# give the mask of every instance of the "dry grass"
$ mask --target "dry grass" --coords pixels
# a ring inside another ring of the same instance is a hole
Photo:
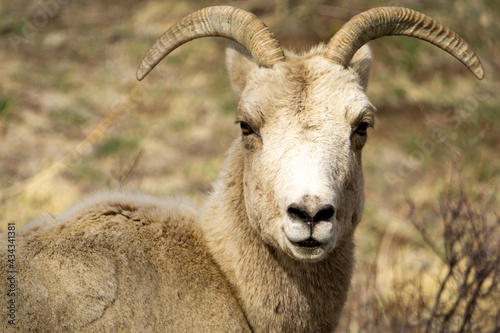
[[[478,188],[476,179],[466,179],[462,174],[461,163],[465,152],[455,147],[456,161],[450,166],[446,188],[438,199],[438,203],[429,203],[417,208],[413,200],[408,198],[409,213],[408,218],[414,227],[415,235],[419,235],[421,242],[413,245],[401,244],[395,246],[390,243],[398,242],[396,228],[387,228],[378,248],[375,260],[362,260],[358,268],[364,272],[357,275],[352,287],[351,295],[338,331],[391,332],[500,332],[500,307],[498,303],[500,296],[500,222],[497,207],[498,184],[487,184]]]
[[[456,30],[477,50],[486,68],[486,79],[480,83],[452,57],[432,46],[410,38],[385,38],[371,43],[375,57],[368,94],[379,110],[376,129],[371,131],[364,158],[367,200],[364,218],[357,233],[358,266],[350,299],[339,331],[498,331],[498,291],[494,282],[498,275],[498,199],[500,135],[497,130],[500,122],[499,76],[500,72],[500,7],[496,1],[389,1],[259,1],[67,1],[47,0],[40,2],[20,0],[0,4],[0,59],[2,63],[0,82],[0,232],[12,221],[19,227],[34,217],[50,212],[57,213],[86,194],[104,187],[128,186],[148,192],[185,195],[200,203],[220,168],[225,150],[238,131],[234,124],[234,114],[237,101],[230,91],[223,62],[224,40],[199,39],[178,49],[141,84],[135,83],[135,69],[147,48],[174,20],[201,7],[216,4],[233,4],[253,11],[267,23],[286,47],[300,50],[327,39],[353,13],[378,5],[401,5],[419,10],[438,19]],[[486,260],[470,261],[478,253]],[[488,319],[478,326],[477,316]],[[464,293],[457,302],[457,290]]]

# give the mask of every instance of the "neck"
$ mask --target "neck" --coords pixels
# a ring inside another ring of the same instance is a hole
[[[280,250],[265,244],[247,220],[243,190],[243,148],[238,140],[232,146],[220,178],[215,185],[214,191],[208,199],[201,222],[208,246],[213,256],[233,287],[241,306],[254,331],[290,331],[313,332],[333,330],[336,324],[346,298],[352,272],[353,260],[353,246],[352,239],[341,241],[325,260],[317,263],[300,262],[291,258]]]

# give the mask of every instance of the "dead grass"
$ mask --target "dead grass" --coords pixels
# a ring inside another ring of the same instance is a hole
[[[462,161],[467,151],[453,146],[455,156],[446,176],[446,187],[436,202],[426,202],[417,206],[412,198],[408,198],[408,219],[412,224],[405,226],[412,231],[412,237],[400,222],[392,223],[386,228],[374,249],[375,258],[362,258],[357,268],[364,273],[356,275],[340,326],[338,331],[389,332],[500,332],[500,308],[497,303],[500,298],[500,222],[497,206],[499,181],[479,186],[477,178],[466,178],[462,173]],[[410,244],[417,234],[421,241]]]

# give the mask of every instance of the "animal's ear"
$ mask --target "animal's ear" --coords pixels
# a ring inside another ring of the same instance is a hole
[[[367,44],[365,45],[357,51],[348,66],[353,69],[356,73],[360,79],[360,83],[364,90],[366,91],[368,83],[369,74],[372,58],[371,51]]]
[[[230,40],[228,43],[226,50],[226,63],[232,87],[236,94],[240,96],[242,92],[245,87],[249,73],[254,69],[258,67],[257,63],[255,63],[250,53],[243,47],[239,44]]]

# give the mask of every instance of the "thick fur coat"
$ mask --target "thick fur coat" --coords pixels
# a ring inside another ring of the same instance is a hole
[[[14,298],[16,306],[15,327],[8,323],[6,304],[7,277],[6,235],[1,235],[0,242],[0,272],[2,308],[0,320],[0,331],[79,332],[227,332],[249,332],[249,327],[230,286],[209,254],[196,223],[197,211],[191,204],[177,200],[153,197],[136,193],[118,193],[100,192],[58,216],[48,216],[32,222],[16,232],[16,293]]]

